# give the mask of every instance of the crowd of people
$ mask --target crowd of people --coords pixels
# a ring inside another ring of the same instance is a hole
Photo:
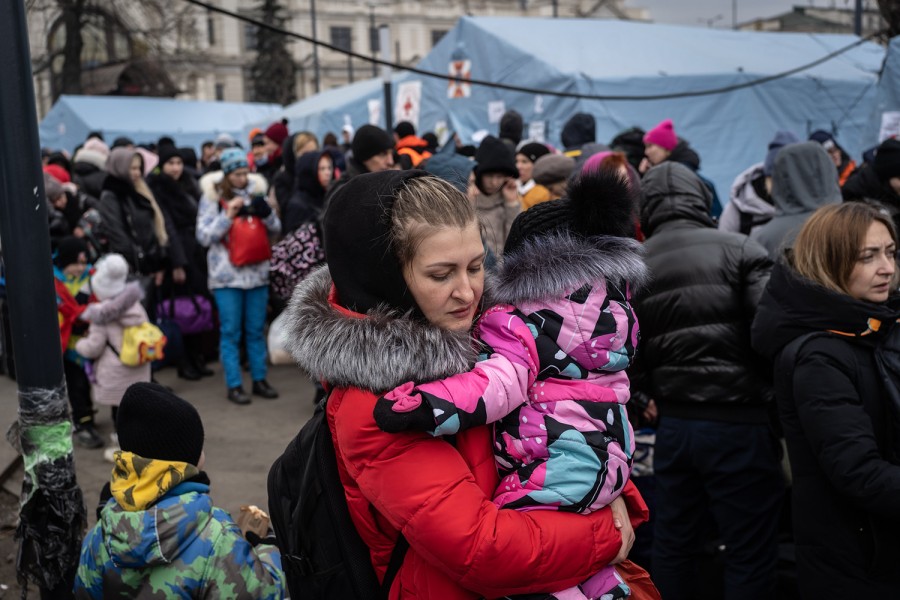
[[[523,118],[511,110],[476,147],[453,137],[446,143],[404,121],[390,131],[369,125],[319,137],[278,122],[250,133],[245,145],[223,134],[203,145],[199,155],[166,137],[145,145],[92,133],[74,153],[45,150],[44,167],[65,373],[77,444],[105,450],[116,466],[93,529],[85,542],[75,592],[98,599],[113,589],[136,595],[150,586],[172,585],[209,593],[231,585],[236,597],[277,598],[287,592],[278,551],[267,538],[242,533],[207,497],[202,425],[191,405],[152,381],[154,371],[167,363],[192,382],[213,374],[206,364],[218,359],[224,374],[224,399],[240,405],[280,396],[268,382],[266,329],[280,314],[286,348],[313,379],[324,405],[350,513],[379,577],[385,577],[399,536],[411,546],[391,586],[391,598],[626,598],[633,594],[621,566],[628,555],[649,572],[663,599],[852,596],[893,597],[900,594],[900,538],[893,506],[900,498],[900,305],[895,258],[900,211],[900,140],[888,139],[855,162],[829,132],[776,131],[757,162],[736,175],[726,203],[702,174],[699,154],[668,119],[648,129],[624,130],[607,144],[596,141],[594,116],[575,113],[562,128],[562,148],[523,138]],[[156,324],[166,335],[165,358],[129,360],[134,339],[151,340],[144,324]],[[111,406],[116,433],[107,443],[94,426],[94,403]],[[795,552],[787,577],[779,565],[779,547],[788,538]],[[155,527],[159,549],[144,548],[139,541]]]

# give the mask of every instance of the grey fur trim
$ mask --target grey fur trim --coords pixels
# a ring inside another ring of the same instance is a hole
[[[559,297],[561,293],[572,292],[587,284],[592,284],[605,279],[617,284],[628,283],[631,287],[632,293],[646,285],[649,279],[649,273],[642,257],[643,251],[641,244],[634,239],[604,236],[581,238],[565,233],[553,233],[526,241],[510,255],[505,256],[492,282],[489,304],[504,303],[515,305],[526,302],[538,302],[551,300]]]
[[[105,324],[119,319],[123,313],[136,303],[144,298],[144,292],[138,280],[133,282],[127,283],[123,291],[114,297],[105,301],[90,304],[80,316],[83,321],[100,324]]]
[[[387,311],[370,311],[365,318],[355,318],[339,312],[327,300],[333,283],[327,267],[321,267],[296,286],[287,310],[286,345],[299,366],[317,380],[323,380],[336,387],[354,386],[374,392],[384,392],[408,381],[424,382],[436,380],[469,370],[474,363],[476,355],[468,332],[451,332]]]

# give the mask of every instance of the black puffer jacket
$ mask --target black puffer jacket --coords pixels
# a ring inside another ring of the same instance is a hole
[[[900,437],[895,418],[891,413],[888,385],[898,390],[900,372],[886,380],[880,373],[875,360],[879,356],[895,369],[900,367],[900,354],[888,348],[900,348],[900,303],[895,299],[883,305],[863,302],[813,284],[781,262],[774,269],[752,328],[753,346],[776,363],[776,376],[787,374],[790,391],[779,389],[778,406],[793,474],[793,520],[800,591],[803,598],[900,598],[900,468],[895,447]],[[802,342],[792,365],[780,364],[782,350],[792,341],[810,332],[822,332]]]
[[[879,203],[887,209],[897,227],[900,223],[900,196],[892,188],[889,183],[881,181],[870,164],[866,163],[852,174],[841,189],[841,193],[844,201],[862,201]]]
[[[642,332],[638,369],[634,375],[636,387],[657,401],[661,414],[686,418],[765,423],[772,394],[760,360],[750,347],[750,329],[756,306],[765,286],[772,264],[765,250],[744,235],[716,230],[709,213],[711,195],[708,189],[687,166],[667,161],[649,170],[643,181],[641,219],[642,228],[648,239],[645,243],[646,259],[651,275],[651,284],[635,301]]]

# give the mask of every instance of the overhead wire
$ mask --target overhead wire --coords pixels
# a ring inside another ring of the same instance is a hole
[[[182,0],[188,3],[205,9],[209,11],[227,16],[275,33],[303,41],[354,58],[394,69],[443,80],[527,94],[586,100],[611,101],[653,101],[723,94],[764,84],[794,75],[810,69],[829,61],[881,35],[886,34],[886,30],[877,31],[810,62],[788,70],[738,83],[720,87],[701,90],[642,95],[624,95],[584,94],[527,87],[470,78],[455,77],[446,73],[438,73],[369,56],[345,49],[311,37],[284,29],[257,19],[216,6],[204,0]]]

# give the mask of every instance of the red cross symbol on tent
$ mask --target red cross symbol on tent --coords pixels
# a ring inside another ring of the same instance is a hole
[[[450,78],[448,82],[448,87],[447,98],[468,98],[471,94],[471,60],[452,60],[449,65],[449,72]]]

